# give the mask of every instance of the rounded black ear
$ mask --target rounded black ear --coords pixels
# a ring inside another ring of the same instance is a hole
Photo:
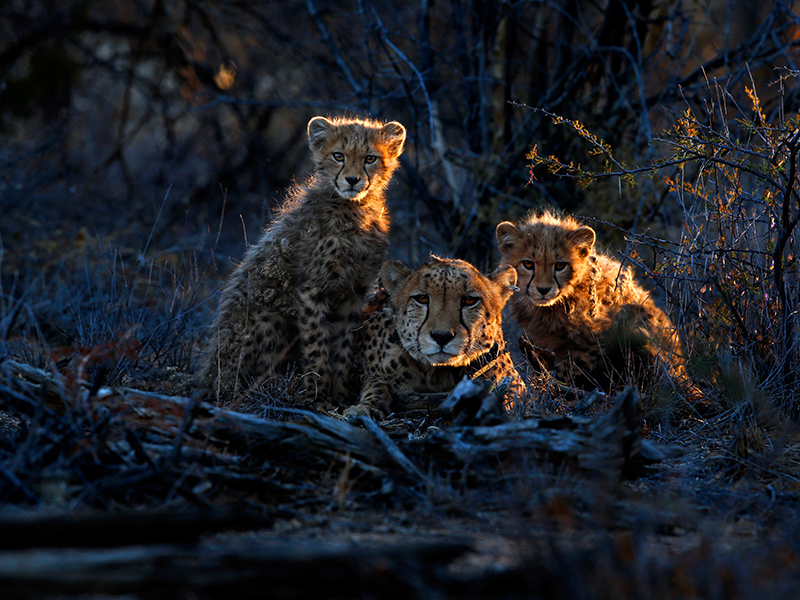
[[[504,303],[505,303],[518,288],[516,287],[517,281],[517,272],[515,268],[510,265],[502,265],[492,273],[489,277],[501,290],[501,297]]]
[[[307,129],[309,145],[312,151],[319,151],[324,144],[330,132],[335,126],[333,122],[324,117],[318,116],[311,119],[308,124]]]
[[[496,236],[500,252],[505,255],[512,251],[516,247],[523,235],[521,231],[512,223],[508,221],[504,221],[497,225],[496,230]]]
[[[381,267],[380,274],[381,283],[389,294],[391,296],[397,288],[399,288],[411,274],[411,270],[399,261],[385,261]]]
[[[396,121],[392,121],[384,125],[380,130],[380,134],[386,145],[387,150],[392,157],[397,157],[403,152],[404,146],[404,142],[406,138],[406,131],[403,125]]]
[[[585,226],[581,226],[570,234],[568,239],[573,246],[579,249],[580,255],[587,256],[592,253],[596,238],[595,232],[591,227]]]

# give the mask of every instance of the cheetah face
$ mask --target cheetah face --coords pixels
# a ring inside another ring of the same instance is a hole
[[[359,202],[363,200],[376,188],[384,188],[397,163],[397,159],[402,152],[406,131],[400,123],[392,122],[385,125],[369,121],[332,121],[322,117],[315,117],[308,124],[309,144],[314,156],[318,175],[330,188],[332,193],[346,200]]]
[[[402,346],[415,360],[435,366],[464,366],[491,349],[495,341],[502,340],[501,323],[501,310],[515,289],[516,273],[511,267],[504,267],[489,276],[483,275],[469,263],[453,259],[440,259],[433,257],[429,263],[413,272],[397,261],[385,262],[381,272],[381,279],[389,294],[392,304],[396,307],[395,324]]]
[[[515,268],[517,269],[518,277],[523,289],[533,304],[543,306],[547,306],[557,303],[561,298],[562,291],[568,291],[575,270],[565,257],[557,257],[562,260],[542,260],[536,261],[531,258],[523,259]]]
[[[593,251],[595,239],[595,231],[585,226],[570,229],[544,221],[525,228],[518,228],[509,222],[499,223],[496,231],[499,247],[505,261],[517,270],[520,293],[536,306],[552,306],[562,301],[573,293],[575,285],[582,280],[587,269],[588,258]]]
[[[372,172],[379,165],[375,164],[380,160],[378,154],[370,154],[362,155],[356,152],[343,152],[338,150],[331,153],[330,158],[340,165],[334,179],[334,188],[343,199],[357,200],[365,196],[368,191]]]

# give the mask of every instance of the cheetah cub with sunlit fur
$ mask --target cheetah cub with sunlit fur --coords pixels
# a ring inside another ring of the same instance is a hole
[[[681,346],[674,328],[664,311],[655,305],[649,294],[635,281],[630,268],[595,250],[596,231],[571,217],[546,212],[526,218],[517,224],[502,222],[496,227],[496,236],[503,261],[517,269],[519,289],[509,303],[512,314],[533,345],[551,353],[556,377],[563,382],[587,388],[599,387],[606,390],[621,384],[642,382],[662,371],[681,381],[685,377]]]
[[[283,375],[292,364],[302,377],[301,403],[316,402],[319,407],[344,396],[353,365],[354,329],[358,327],[365,295],[374,284],[388,247],[389,219],[384,191],[399,163],[406,135],[404,127],[398,122],[314,117],[307,125],[308,140],[316,171],[306,182],[292,189],[279,214],[230,277],[221,294],[219,306],[211,332],[212,339],[202,377],[208,394],[225,401],[257,388],[269,378]]]
[[[501,320],[502,310],[515,288],[516,272],[506,265],[487,276],[465,261],[432,257],[430,262],[413,271],[398,261],[385,262],[380,273],[381,281],[388,294],[387,303],[373,312],[363,327],[361,344],[362,390],[358,404],[345,410],[345,416],[362,415],[381,418],[397,407],[398,402],[415,395],[450,392],[464,376],[500,381],[507,377],[512,378],[504,402],[508,409],[525,391],[525,385],[514,367],[504,342]]]

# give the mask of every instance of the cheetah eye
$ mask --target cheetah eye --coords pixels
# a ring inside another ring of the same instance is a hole
[[[564,262],[556,262],[554,266],[554,268],[555,272],[559,272],[564,270],[568,265],[568,263]]]
[[[411,296],[412,297],[410,298],[419,304],[423,305],[427,305],[429,302],[429,296],[425,294],[418,294]]]
[[[367,155],[364,160],[365,164],[371,164],[375,163],[378,159],[378,157],[374,155]]]
[[[534,262],[530,260],[523,260],[521,264],[526,269],[530,271],[533,271],[535,267]]]
[[[338,162],[343,162],[344,160],[344,154],[340,152],[333,152],[332,155],[333,159]]]
[[[475,296],[467,296],[462,298],[461,302],[462,306],[466,306],[468,307],[473,306],[479,303],[481,297]]]

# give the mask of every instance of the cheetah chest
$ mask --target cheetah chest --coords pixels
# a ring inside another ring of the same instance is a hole
[[[309,247],[300,277],[316,282],[316,287],[329,295],[329,299],[334,301],[351,296],[355,290],[356,295],[363,295],[376,276],[388,246],[388,238],[385,232],[375,224],[363,227],[353,219],[339,218],[326,223],[318,222],[314,232],[309,232],[305,238],[317,240]]]

